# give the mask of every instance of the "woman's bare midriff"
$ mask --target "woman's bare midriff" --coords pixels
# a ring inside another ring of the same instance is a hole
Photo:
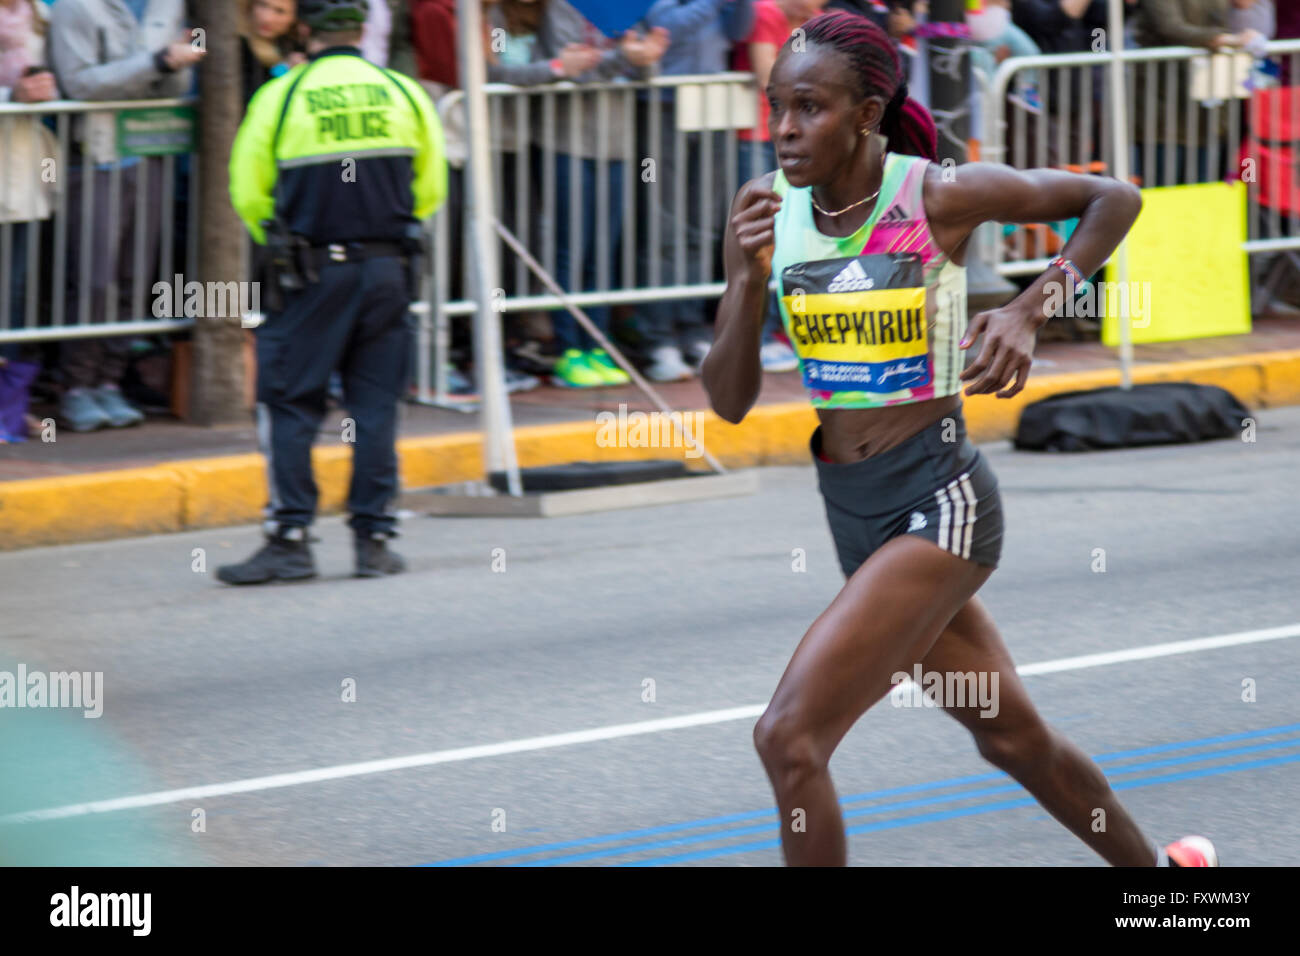
[[[822,426],[821,453],[833,463],[847,464],[884,453],[960,407],[961,395],[956,394],[918,403],[869,409],[817,409]]]

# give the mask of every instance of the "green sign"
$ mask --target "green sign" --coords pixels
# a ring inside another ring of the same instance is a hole
[[[186,154],[197,150],[197,122],[195,108],[182,106],[121,111],[118,115],[117,126],[118,152],[122,157]]]

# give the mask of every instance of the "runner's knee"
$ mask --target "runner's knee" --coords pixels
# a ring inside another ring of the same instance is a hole
[[[972,731],[980,756],[989,763],[1013,775],[1022,768],[1046,764],[1053,746],[1051,731],[1045,724],[1038,722],[1031,725],[1012,728],[991,727]]]
[[[778,713],[769,708],[754,727],[754,740],[757,751],[775,785],[795,785],[807,777],[826,770],[829,755],[824,755],[812,732],[787,713]]]

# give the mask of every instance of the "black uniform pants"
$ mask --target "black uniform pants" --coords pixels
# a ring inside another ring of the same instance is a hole
[[[397,458],[395,444],[398,404],[407,384],[412,334],[406,271],[400,258],[387,257],[323,266],[318,282],[285,297],[283,311],[271,313],[257,331],[257,407],[259,442],[267,458],[270,495],[267,518],[283,527],[307,527],[315,516],[318,494],[312,471],[311,448],[326,410],[327,391],[332,371],[341,372],[345,409],[354,426],[345,425],[342,437],[353,442],[353,468],[347,504],[351,527],[359,534],[396,534],[396,516],[391,507],[398,491]]]

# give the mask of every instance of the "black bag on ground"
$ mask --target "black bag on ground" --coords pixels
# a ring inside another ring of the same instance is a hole
[[[1230,393],[1220,387],[1187,383],[1156,383],[1133,386],[1129,391],[1114,387],[1058,394],[1024,407],[1013,443],[1020,450],[1079,451],[1203,441],[1240,435],[1244,420],[1252,413]]]

